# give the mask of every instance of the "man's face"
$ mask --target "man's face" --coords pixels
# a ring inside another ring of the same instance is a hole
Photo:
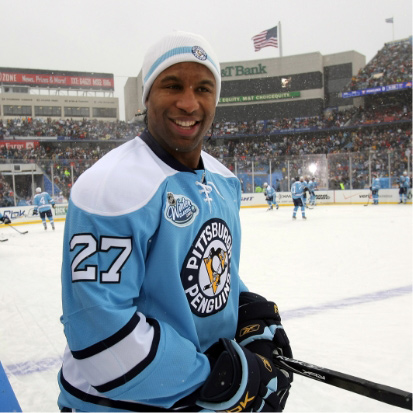
[[[146,102],[149,131],[161,146],[186,166],[195,169],[198,165],[203,139],[211,125],[215,114],[216,100],[216,81],[211,71],[203,65],[191,62],[186,62],[173,65],[161,73],[155,80],[151,88]]]

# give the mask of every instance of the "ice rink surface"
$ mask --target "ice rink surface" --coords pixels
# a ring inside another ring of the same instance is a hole
[[[243,232],[241,274],[249,289],[275,301],[278,305],[292,346],[295,358],[375,382],[412,392],[412,205],[320,206],[307,211],[307,221],[302,220],[300,212],[296,221],[291,220],[292,206],[267,212],[265,208],[241,209]],[[56,231],[44,231],[41,224],[14,227],[20,231],[29,231],[24,235],[0,225],[0,239],[9,238],[0,244],[0,358],[24,412],[56,412],[58,391],[56,378],[65,341],[60,321],[61,309],[60,270],[64,222],[56,222]],[[303,377],[296,375],[285,412],[395,412],[401,409]]]

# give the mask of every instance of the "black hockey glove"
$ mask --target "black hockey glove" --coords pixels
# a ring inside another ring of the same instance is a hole
[[[2,220],[4,224],[10,224],[11,222],[11,220],[6,216],[2,216],[4,217],[0,218],[1,222]]]
[[[289,340],[281,323],[281,318],[279,314],[277,305],[274,302],[268,301],[260,295],[249,292],[242,292],[240,296],[237,331],[235,337],[236,341],[250,350],[272,360],[273,353],[287,357],[292,358],[292,352]]]
[[[289,374],[275,367],[272,361],[252,352],[233,341],[226,339],[221,340],[208,349],[206,353],[211,363],[211,374],[201,388],[197,404],[201,407],[215,411],[230,411],[279,412],[283,410],[289,393],[290,383]]]
[[[38,210],[33,210],[33,216],[38,215]]]

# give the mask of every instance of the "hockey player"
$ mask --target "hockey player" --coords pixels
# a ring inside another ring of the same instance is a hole
[[[292,185],[291,190],[292,197],[294,205],[293,214],[292,218],[296,220],[296,215],[299,207],[301,208],[302,216],[303,219],[306,219],[305,212],[305,207],[303,202],[304,186],[303,182],[302,181],[302,177],[296,177],[295,181]]]
[[[305,177],[301,175],[300,180],[300,181],[302,185],[303,194],[302,195],[302,201],[305,208],[308,208],[307,203],[307,192],[310,193],[310,191],[308,187],[308,183]]]
[[[315,179],[316,178],[310,178],[307,186],[309,190],[310,196],[309,204],[313,206],[317,205],[316,204],[316,201],[315,190],[317,186]]]
[[[378,205],[379,203],[379,190],[381,186],[379,176],[375,175],[372,181],[372,185],[370,188],[370,189],[372,193],[373,205]]]
[[[234,174],[202,149],[203,140],[213,121],[221,87],[220,64],[204,37],[176,30],[151,47],[144,58],[142,72],[146,129],[141,135],[109,152],[78,178],[71,191],[65,228],[62,269],[63,326],[67,341],[62,368],[58,376],[61,391],[58,402],[62,411],[113,411],[216,410],[281,411],[284,407],[292,378],[272,364],[273,351],[279,351],[290,357],[292,353],[275,304],[247,290],[239,276],[240,246],[240,182]]]
[[[399,204],[408,202],[407,201],[407,197],[410,186],[410,179],[407,173],[407,171],[404,171],[402,175],[400,176],[399,181],[399,195],[400,199]]]
[[[50,223],[53,230],[55,230],[54,220],[52,212],[52,207],[55,208],[55,202],[47,192],[42,192],[42,188],[38,187],[36,189],[36,195],[34,196],[33,203],[34,206],[33,215],[40,215],[43,225],[45,230],[47,230],[46,216]]]
[[[276,200],[276,192],[274,188],[266,182],[263,185],[265,198],[269,206],[270,207],[266,210],[268,211],[273,210],[273,205],[275,205],[277,210],[278,210],[279,206]]]

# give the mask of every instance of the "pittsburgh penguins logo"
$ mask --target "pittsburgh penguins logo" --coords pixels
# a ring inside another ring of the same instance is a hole
[[[231,233],[227,225],[223,220],[217,219],[213,219],[206,222],[199,231],[185,259],[181,272],[181,279],[191,311],[197,316],[204,317],[214,314],[224,309],[227,303],[230,290],[230,263],[232,248],[232,238]]]
[[[215,249],[213,246],[210,250],[208,257],[203,259],[210,279],[210,284],[204,286],[204,290],[212,288],[215,294],[221,281],[221,276],[224,274],[228,264],[227,259],[227,253],[221,248]]]
[[[207,54],[204,50],[204,49],[198,46],[193,46],[192,49],[192,54],[198,59],[202,61],[205,61],[207,58]]]

